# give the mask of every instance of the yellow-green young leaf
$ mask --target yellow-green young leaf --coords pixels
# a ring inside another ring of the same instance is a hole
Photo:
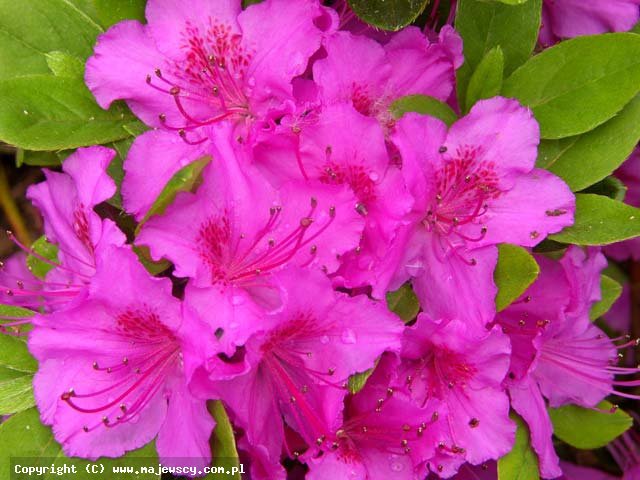
[[[32,385],[33,375],[0,367],[0,415],[8,415],[23,411],[34,406],[35,404]]]
[[[399,118],[406,113],[410,112],[414,112],[435,117],[441,120],[450,126],[457,120],[457,116],[453,110],[446,104],[433,97],[422,95],[410,95],[401,98],[392,103],[390,109],[395,118]]]
[[[31,75],[0,80],[0,139],[10,144],[29,150],[44,150],[48,151],[69,149],[84,146],[112,142],[131,136],[124,127],[129,122],[138,123],[131,113],[120,105],[115,105],[106,111],[99,107],[81,78],[72,78],[49,75]]]
[[[540,125],[542,138],[554,139],[577,135],[591,130],[610,119],[626,105],[640,90],[640,36],[628,32],[580,37],[561,42],[533,57],[518,69],[505,81],[502,92],[504,96],[515,98],[532,109]]]
[[[422,12],[426,7],[430,0],[348,0],[349,5],[357,16],[365,22],[376,27],[383,29],[396,31],[413,22]]]
[[[509,75],[529,58],[536,44],[540,25],[542,0],[530,0],[521,5],[508,5],[498,2],[485,2],[477,0],[459,0],[457,4],[455,27],[463,38],[465,63],[456,72],[458,98],[460,105],[467,105],[466,99],[467,87],[471,76],[487,53],[497,45],[502,49],[504,56],[504,74]]]
[[[522,4],[528,1],[529,0],[482,0],[480,1],[491,2],[498,2],[510,5],[517,5]]]
[[[513,412],[509,416],[517,423],[516,437],[514,445],[511,451],[506,455],[498,460],[498,480],[536,480],[540,478],[539,474],[538,459],[530,444],[530,436],[528,427],[518,415]]]
[[[348,388],[350,393],[354,394],[358,392],[363,389],[367,381],[374,371],[374,367],[363,372],[354,374],[349,377],[348,382]]]
[[[534,258],[523,248],[518,246],[507,244],[499,245],[499,253],[498,262],[494,274],[494,280],[498,289],[498,293],[496,297],[496,305],[497,311],[503,310],[524,293],[529,286],[534,282],[540,272],[540,268]]]
[[[504,60],[504,56],[500,46],[496,46],[487,53],[482,60],[471,76],[467,90],[466,99],[466,110],[469,111],[474,104],[479,100],[489,98],[498,95],[502,87],[503,80]]]
[[[592,194],[576,194],[576,215],[574,225],[566,228],[559,233],[550,236],[549,238],[558,242],[582,245],[605,245],[635,237],[640,235],[640,210],[623,203],[604,196]]]
[[[387,293],[386,297],[388,308],[402,319],[405,323],[409,322],[415,318],[419,312],[420,308],[419,302],[417,297],[413,291],[410,284],[408,282],[395,291]]]
[[[10,305],[0,304],[0,317],[23,317],[25,318],[33,316],[35,313],[34,311],[24,308],[16,306]]]
[[[217,467],[223,467],[229,472],[234,471],[235,475],[229,475],[228,478],[241,479],[239,471],[239,459],[232,425],[222,403],[217,400],[208,402],[208,408],[216,423],[211,442],[213,461],[213,465]],[[218,478],[218,475],[212,475],[206,478]]]
[[[154,261],[151,257],[149,249],[147,246],[134,246],[133,249],[142,265],[146,268],[148,272],[155,276],[164,271],[168,269],[171,265],[170,261],[164,260]]]
[[[82,459],[66,457],[52,435],[50,428],[45,426],[40,422],[39,413],[36,408],[31,408],[14,415],[0,425],[0,449],[3,453],[0,457],[0,471],[5,479],[5,472],[9,472],[12,459],[21,459],[28,466],[37,467],[52,466],[60,468],[64,465],[75,466],[76,473],[62,477],[53,472],[48,472],[36,478],[43,480],[57,480],[61,478],[71,478],[79,480],[109,480],[114,478],[113,467],[133,467],[134,471],[140,471],[139,467],[154,467],[157,471],[158,461],[153,442],[137,450],[129,452],[124,456],[117,458],[107,458],[103,457],[94,462],[87,461]],[[127,480],[155,480],[159,478],[156,473],[127,473]],[[104,474],[87,472],[86,466],[93,464],[98,464],[104,466]],[[25,475],[16,478],[25,479],[30,478]]]
[[[7,335],[0,335],[0,367],[18,372],[29,374],[34,374],[37,370],[37,361],[32,357],[27,348],[26,342],[18,337]]]
[[[615,408],[610,402],[604,401],[597,406],[602,412],[573,405],[569,405],[555,409],[550,407],[549,413],[554,429],[554,433],[557,437],[576,448],[585,449],[591,449],[603,447],[630,428],[633,422],[632,418],[622,410]]]
[[[48,65],[52,73],[57,76],[82,79],[84,75],[84,62],[79,58],[65,52],[57,51],[53,51],[46,54],[45,57]]]
[[[58,248],[57,246],[48,242],[45,236],[39,238],[32,244],[31,249],[36,255],[28,255],[26,261],[28,269],[38,278],[44,278],[49,271],[55,267],[53,265],[41,259],[42,258],[46,259],[52,262],[57,262]]]
[[[199,185],[201,172],[211,159],[211,156],[206,156],[187,165],[173,175],[173,176],[165,186],[160,194],[150,209],[137,227],[136,234],[139,232],[143,224],[153,215],[162,214],[173,201],[179,192],[192,191]]]
[[[622,292],[622,286],[615,280],[604,274],[601,277],[601,281],[600,285],[601,289],[601,300],[592,306],[590,312],[590,319],[595,320],[608,312],[611,307],[620,296]]]
[[[579,191],[601,180],[618,168],[630,155],[640,139],[640,96],[636,96],[622,111],[613,118],[595,129],[577,137],[547,142],[563,142],[560,148],[559,154],[554,157],[552,163],[547,163],[545,167],[562,178],[570,186],[573,191]]]

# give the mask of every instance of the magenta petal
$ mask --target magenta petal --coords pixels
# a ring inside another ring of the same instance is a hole
[[[594,0],[557,0],[551,1],[545,0],[545,6],[549,12],[549,17],[553,33],[559,37],[568,38],[583,35],[591,35],[609,32],[621,32],[630,30],[638,21],[640,17],[640,0],[609,0],[605,2]]]
[[[144,216],[160,194],[165,186],[177,171],[199,158],[207,154],[207,146],[200,146],[196,147],[189,145],[175,133],[161,130],[148,131],[136,138],[128,153],[124,166],[125,174],[122,186],[123,203],[126,211],[130,212],[139,220]]]
[[[144,26],[136,21],[123,21],[113,26],[105,33],[99,36],[93,56],[87,61],[85,76],[86,84],[95,96],[100,106],[107,109],[114,100],[125,99],[136,115],[150,125],[159,125],[158,114],[174,111],[175,106],[171,96],[160,93],[147,84],[146,77],[154,74],[154,69],[163,67],[164,59],[156,49]]]
[[[535,382],[531,381],[524,381],[510,387],[509,390],[512,406],[523,418],[529,427],[532,446],[539,458],[540,475],[544,478],[556,478],[562,474],[559,465],[559,459],[554,449],[552,440],[553,428],[549,418],[544,400]]]

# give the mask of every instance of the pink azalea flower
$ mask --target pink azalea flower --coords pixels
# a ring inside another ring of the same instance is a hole
[[[630,429],[617,438],[607,446],[607,448],[620,468],[623,470],[623,475],[622,480],[637,480],[640,476],[640,433],[638,429],[638,417],[632,411],[635,421],[631,429]]]
[[[543,0],[542,22],[539,40],[542,45],[551,45],[563,38],[570,38],[583,35],[591,35],[609,32],[622,32],[630,30],[640,20],[640,0]]]
[[[142,189],[153,199],[184,161],[193,161],[200,153],[198,148],[189,149],[189,145],[205,143],[208,138],[202,127],[226,120],[237,126],[237,137],[246,138],[255,122],[271,122],[289,109],[292,101],[292,79],[305,71],[310,57],[320,46],[322,36],[333,27],[334,17],[316,0],[302,0],[291,3],[284,0],[268,0],[241,10],[241,0],[199,0],[193,3],[182,0],[149,0],[146,9],[147,25],[134,21],[122,21],[98,38],[94,56],[88,60],[85,80],[100,105],[105,109],[116,99],[124,99],[136,115],[151,127],[160,127],[164,131],[144,134],[137,141],[143,145],[133,149],[126,162],[125,168],[129,174],[124,183],[125,206],[137,215],[143,215],[148,207],[135,200],[129,200],[127,194]],[[149,168],[149,158],[154,158],[160,168]],[[158,157],[145,151],[149,146]]]
[[[382,130],[375,119],[361,115],[349,103],[338,103],[326,107],[318,114],[301,126],[295,125],[276,135],[270,135],[255,147],[254,153],[257,164],[276,187],[289,179],[310,180],[332,185],[348,185],[356,196],[356,203],[352,206],[363,218],[365,225],[362,240],[356,251],[345,256],[339,275],[348,287],[358,287],[372,283],[373,265],[386,256],[399,226],[405,223],[405,218],[412,208],[413,200],[406,187],[399,167],[390,163]]]
[[[62,173],[44,170],[46,181],[29,187],[26,195],[43,214],[46,238],[58,247],[58,261],[52,261],[38,255],[34,255],[54,267],[47,275],[46,280],[39,283],[32,278],[29,282],[13,282],[17,287],[7,286],[7,293],[14,298],[32,298],[36,294],[39,298],[21,305],[35,308],[44,307],[54,309],[65,305],[86,287],[95,272],[96,255],[99,250],[110,245],[124,245],[125,237],[113,221],[100,218],[94,210],[95,206],[112,197],[116,190],[115,182],[106,174],[106,169],[115,154],[113,150],[102,147],[91,147],[80,149],[65,160]],[[32,253],[28,247],[22,244],[10,233],[11,240],[27,253]]]
[[[392,139],[399,149],[403,164],[402,170],[415,200],[412,224],[400,234],[386,265],[380,267],[396,274],[390,288],[396,288],[410,277],[423,307],[433,318],[472,318],[480,327],[493,320],[495,288],[493,274],[497,256],[496,243],[509,243],[533,247],[551,233],[557,232],[573,222],[574,196],[560,179],[544,170],[534,168],[539,138],[538,126],[530,111],[513,100],[497,97],[476,103],[468,115],[455,122],[448,131],[443,123],[431,117],[408,113],[399,121]]]
[[[323,105],[348,101],[362,114],[376,118],[387,131],[396,123],[388,107],[395,101],[404,96],[415,94],[429,95],[445,102],[453,90],[455,71],[462,63],[462,40],[451,27],[445,26],[441,31],[437,42],[431,43],[418,27],[408,27],[393,35],[389,42],[382,46],[373,39],[341,31],[327,38],[323,44],[328,56],[313,64],[313,77],[319,88],[319,99]]]
[[[437,322],[420,313],[416,325],[405,330],[402,354],[403,360],[400,378],[408,387],[414,400],[422,406],[436,401],[442,404],[438,415],[444,420],[435,425],[438,448],[434,457],[428,461],[428,469],[442,477],[451,477],[465,461],[475,465],[499,458],[511,450],[514,441],[515,427],[509,418],[509,400],[502,384],[508,369],[511,349],[508,337],[498,329],[493,329],[482,337],[477,336],[475,328],[460,320]]]
[[[339,267],[338,256],[356,247],[363,229],[363,220],[353,207],[357,201],[347,187],[290,182],[276,190],[266,183],[262,178],[230,144],[220,142],[220,148],[212,152],[215,159],[203,172],[203,182],[196,193],[181,193],[163,215],[152,217],[143,227],[138,237],[138,243],[148,245],[154,259],[166,258],[174,263],[176,276],[193,278],[196,287],[238,287],[258,294],[266,275],[289,264],[319,267],[331,273]]]
[[[413,402],[404,390],[391,387],[397,377],[398,360],[396,356],[385,353],[364,388],[354,396],[347,399],[343,422],[330,436],[330,447],[319,456],[306,455],[302,458],[309,466],[308,480],[318,480],[330,478],[368,480],[385,480],[391,478],[401,480],[411,480],[424,477],[424,462],[433,455],[435,444],[433,429],[438,420],[438,415],[433,408],[421,408]]]
[[[636,344],[625,337],[610,339],[589,320],[588,314],[592,305],[600,299],[600,272],[607,265],[604,256],[595,247],[585,251],[578,247],[570,247],[564,257],[558,262],[539,256],[537,260],[541,268],[540,276],[518,301],[497,315],[497,322],[511,338],[513,353],[507,382],[513,408],[523,417],[530,427],[533,447],[540,459],[540,468],[543,478],[553,478],[560,475],[557,456],[551,442],[552,427],[546,411],[545,397],[552,408],[571,403],[592,408],[609,394],[632,398],[638,397],[620,390],[621,387],[636,386],[638,381],[615,380],[615,376],[636,375],[639,369],[616,366],[619,350]]]
[[[265,448],[270,462],[278,462],[284,445],[289,456],[297,456],[285,440],[282,419],[300,435],[309,448],[314,451],[331,449],[333,434],[339,427],[348,376],[372,368],[376,358],[385,351],[399,351],[403,324],[379,302],[374,302],[363,296],[352,297],[333,291],[330,281],[318,271],[291,268],[273,275],[273,280],[285,294],[280,311],[263,315],[261,328],[252,335],[241,350],[232,358],[218,359],[209,373],[211,381],[209,395],[218,396],[228,405],[235,418],[235,424],[246,431],[248,442],[256,448]],[[220,380],[216,365],[223,361],[244,364],[247,368],[246,373]],[[195,377],[199,385],[204,385],[204,370],[200,370],[200,376]]]
[[[618,477],[606,473],[600,470],[588,467],[580,466],[568,462],[562,461],[560,463],[562,470],[562,476],[559,480],[616,480]]]
[[[4,290],[5,294],[2,298],[3,303],[10,305],[31,307],[29,306],[39,305],[38,294],[42,287],[42,283],[29,269],[27,265],[27,254],[23,251],[18,251],[10,256],[0,263],[0,287]],[[15,296],[13,288],[33,290],[33,294],[29,295],[21,295]],[[7,295],[7,290],[11,290],[11,294]]]
[[[39,370],[34,379],[35,398],[44,423],[53,426],[53,433],[67,455],[95,459],[101,456],[116,457],[148,443],[157,436],[156,445],[161,459],[189,459],[196,465],[204,466],[210,460],[209,439],[214,423],[206,408],[205,401],[194,399],[188,391],[182,367],[182,350],[180,330],[182,320],[180,302],[171,295],[172,287],[170,280],[150,277],[130,249],[109,247],[102,250],[97,258],[97,270],[85,299],[64,311],[36,317],[34,330],[30,333],[29,349],[39,362]]]
[[[632,154],[614,174],[627,188],[627,192],[625,198],[625,203],[640,208],[640,148],[636,148]],[[621,261],[632,259],[636,261],[640,261],[640,238],[634,238],[605,247],[605,253],[614,260]]]

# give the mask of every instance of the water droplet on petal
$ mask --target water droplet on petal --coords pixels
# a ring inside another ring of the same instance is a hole
[[[352,344],[356,343],[356,336],[355,332],[351,329],[345,329],[342,333],[341,338],[342,342],[346,344]]]
[[[369,176],[370,180],[374,182],[378,181],[379,177],[378,173],[376,172],[371,172]]]
[[[397,455],[390,455],[389,458],[389,463],[390,469],[394,472],[400,472],[404,470],[404,464],[400,461],[400,457]]]
[[[231,299],[231,304],[234,305],[240,305],[244,303],[245,302],[245,298],[241,296],[232,296]]]
[[[406,270],[411,276],[416,277],[420,276],[424,270],[424,265],[422,261],[420,260],[415,260],[405,265]]]

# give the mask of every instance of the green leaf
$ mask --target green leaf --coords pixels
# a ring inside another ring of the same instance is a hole
[[[34,315],[35,313],[34,311],[24,308],[12,305],[0,304],[0,317],[22,317],[26,318]]]
[[[608,312],[611,307],[620,296],[622,292],[622,286],[615,280],[604,274],[601,277],[600,289],[601,287],[601,300],[592,306],[589,315],[591,320],[595,320]]]
[[[550,171],[563,178],[573,191],[579,191],[601,180],[618,168],[630,155],[640,139],[640,96],[636,96],[618,115],[597,128],[574,139],[547,167]],[[556,142],[567,142],[567,138]]]
[[[550,408],[549,413],[554,429],[554,434],[563,441],[577,448],[584,449],[591,449],[603,447],[630,428],[634,420],[630,416],[607,401],[603,401],[597,406],[603,412],[574,405],[569,405],[558,408]]]
[[[82,80],[84,76],[84,62],[79,58],[64,52],[58,51],[53,51],[46,54],[46,61],[52,73],[56,76],[66,77],[80,79]]]
[[[369,24],[382,29],[396,31],[413,22],[424,10],[429,2],[429,0],[348,0],[349,5],[357,16],[365,22]]]
[[[155,445],[151,443],[120,458],[101,458],[95,462],[90,462],[82,459],[66,457],[52,435],[50,428],[43,425],[40,421],[38,410],[31,408],[13,416],[0,425],[0,450],[4,453],[0,457],[0,472],[9,472],[12,459],[22,461],[24,466],[50,466],[61,467],[62,465],[75,466],[76,472],[71,476],[75,480],[105,480],[114,478],[112,469],[116,466],[142,466],[158,468],[158,462]],[[158,475],[154,473],[127,473],[127,479],[136,480],[144,480],[159,479]],[[92,473],[87,473],[86,466],[93,464],[100,464],[104,466],[104,474]],[[54,480],[63,478],[54,473],[49,472],[37,477],[43,480]],[[19,480],[31,478],[25,475],[16,475],[12,477]]]
[[[527,2],[529,0],[482,0],[480,1],[489,2],[498,2],[510,5],[519,5]]]
[[[8,335],[0,335],[0,367],[29,374],[35,373],[37,369],[37,363],[34,358],[30,355],[25,342],[19,337]]]
[[[101,144],[119,140],[131,136],[122,126],[128,122],[138,123],[129,112],[116,105],[106,112],[96,104],[92,95],[86,88],[82,80],[46,75],[33,75],[0,81],[0,139],[6,142],[28,150],[61,150],[96,144]]]
[[[581,193],[591,193],[608,197],[618,201],[624,201],[627,192],[627,188],[621,180],[613,176],[608,176],[599,182],[582,191]]]
[[[348,388],[350,393],[354,394],[358,392],[363,389],[368,379],[372,374],[374,370],[374,367],[363,372],[354,374],[349,377],[348,382]]]
[[[107,28],[125,19],[133,19],[141,22],[145,22],[145,12],[146,0],[93,0],[98,18],[103,26]]]
[[[173,176],[165,186],[153,205],[139,224],[136,230],[137,235],[142,226],[151,216],[155,215],[162,214],[165,210],[173,201],[179,192],[187,191],[191,191],[196,188],[200,179],[200,175],[203,169],[211,160],[211,156],[206,156],[187,165],[173,175]]]
[[[406,113],[413,112],[432,116],[441,120],[450,126],[457,120],[457,116],[453,110],[446,104],[433,97],[422,95],[410,95],[401,98],[393,102],[390,109],[395,118],[399,118]]]
[[[245,10],[248,6],[262,2],[264,0],[243,0],[243,7]]]
[[[512,449],[509,453],[498,460],[498,480],[532,480],[540,478],[539,474],[538,459],[530,444],[530,435],[528,427],[518,415],[512,412],[509,417],[517,423],[516,437],[514,445]]]
[[[417,297],[413,291],[410,284],[408,282],[395,291],[387,293],[386,297],[388,308],[402,319],[405,323],[409,322],[415,318],[419,312],[420,308],[419,302]]]
[[[564,243],[571,243],[579,245],[605,245],[635,237],[640,235],[640,210],[631,206],[604,196],[591,194],[576,194],[576,216],[574,225],[566,228],[557,234],[551,235],[550,239]]]
[[[45,236],[41,236],[32,244],[31,249],[37,255],[53,262],[57,262],[58,247],[55,245],[48,242]],[[26,261],[28,269],[38,278],[44,278],[48,272],[55,267],[34,255],[28,255]]]
[[[24,75],[49,73],[46,56],[49,52],[56,51],[64,52],[83,60],[87,58],[92,52],[96,37],[104,30],[84,9],[84,5],[77,1],[67,0],[30,0],[26,1],[0,0],[0,80]]]
[[[11,370],[0,368],[0,415],[5,415],[17,413],[32,407],[35,405],[32,385],[33,375],[29,374],[17,374],[17,372]]]
[[[498,95],[502,87],[503,80],[504,56],[501,48],[497,45],[486,54],[474,72],[470,79],[466,96],[466,111],[470,110],[473,105],[479,100],[489,98]]]
[[[229,478],[241,479],[239,471],[239,456],[237,451],[233,427],[221,401],[216,400],[207,402],[209,410],[216,422],[216,426],[211,440],[213,457],[213,466],[222,467],[229,471],[235,468],[235,474],[228,477]],[[218,478],[218,476],[211,474],[212,477]]]
[[[591,130],[610,119],[626,105],[640,90],[640,36],[628,33],[617,33],[580,37],[562,42],[533,57],[511,75],[504,83],[503,95],[516,98],[532,109],[540,125],[542,138],[554,139],[577,135]]]
[[[16,156],[16,166],[20,167],[21,165],[52,167],[53,166],[58,166],[63,162],[58,152],[50,151],[35,151],[20,149],[18,149]]]
[[[497,311],[502,311],[525,292],[530,285],[534,282],[540,271],[539,266],[533,257],[523,248],[515,245],[507,244],[501,244],[499,247],[499,253],[498,262],[494,274],[494,280],[498,289],[498,293],[496,297],[496,305]]]
[[[476,0],[459,0],[457,7],[455,25],[464,42],[464,54],[465,62],[457,72],[457,82],[458,98],[461,105],[467,105],[465,97],[471,76],[488,52],[499,45],[504,55],[504,74],[509,75],[529,58],[536,44],[540,25],[542,0],[531,0],[521,5],[506,5],[502,3],[494,2],[489,3]]]

